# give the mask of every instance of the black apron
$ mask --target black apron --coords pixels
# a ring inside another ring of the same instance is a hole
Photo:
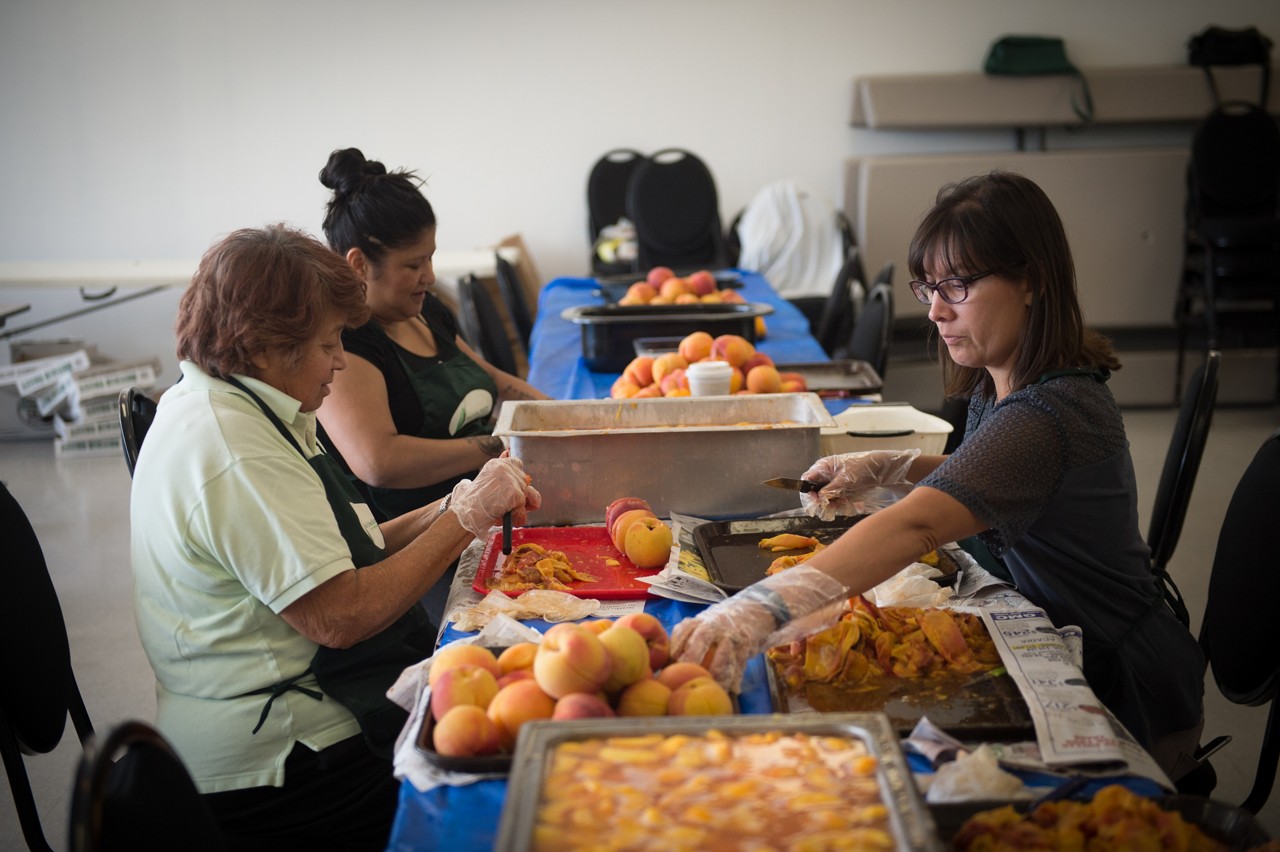
[[[323,691],[353,713],[372,752],[389,760],[397,737],[408,719],[408,712],[386,698],[386,693],[404,669],[432,655],[437,631],[419,602],[415,602],[404,615],[378,634],[345,649],[319,647],[307,671],[248,694],[269,695],[255,732],[262,726],[276,697],[291,689],[321,701],[323,696],[296,683],[310,671]],[[305,458],[323,484],[329,504],[357,569],[382,561],[387,555],[367,534],[352,504],[363,502],[336,461],[323,452],[308,458],[293,436],[269,407],[242,383],[230,376],[226,381],[248,394],[282,435]]]

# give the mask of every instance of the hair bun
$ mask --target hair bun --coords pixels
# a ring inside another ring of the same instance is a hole
[[[387,170],[381,162],[368,160],[358,148],[347,148],[333,151],[319,176],[322,184],[333,191],[336,197],[352,194],[360,189],[366,180],[386,174]]]

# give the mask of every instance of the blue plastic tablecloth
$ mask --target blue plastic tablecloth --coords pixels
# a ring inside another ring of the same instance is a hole
[[[595,372],[587,368],[582,356],[582,334],[578,325],[560,317],[565,308],[603,304],[602,296],[597,295],[598,283],[592,278],[559,278],[548,283],[540,294],[536,321],[531,333],[528,382],[554,399],[607,399],[613,383],[621,373]],[[747,301],[769,304],[775,311],[765,317],[767,335],[756,347],[778,363],[800,363],[830,360],[810,331],[807,319],[797,308],[777,293],[765,278],[756,273],[734,270],[742,282],[741,293]],[[842,410],[849,405],[849,400],[832,400]]]

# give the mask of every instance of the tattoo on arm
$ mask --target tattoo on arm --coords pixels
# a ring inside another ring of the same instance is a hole
[[[501,438],[494,436],[478,436],[467,439],[483,452],[491,458],[496,458],[503,452],[505,446]]]
[[[499,394],[502,399],[507,400],[530,400],[539,398],[522,389],[514,384],[508,384],[501,389]]]

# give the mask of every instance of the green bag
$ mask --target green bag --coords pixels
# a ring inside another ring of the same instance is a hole
[[[1093,120],[1093,105],[1090,90],[1083,74],[1067,57],[1063,40],[1056,37],[1007,35],[992,44],[984,64],[984,70],[987,74],[1010,76],[1070,75],[1078,82],[1078,89],[1072,93],[1072,109],[1082,121],[1088,122]]]

